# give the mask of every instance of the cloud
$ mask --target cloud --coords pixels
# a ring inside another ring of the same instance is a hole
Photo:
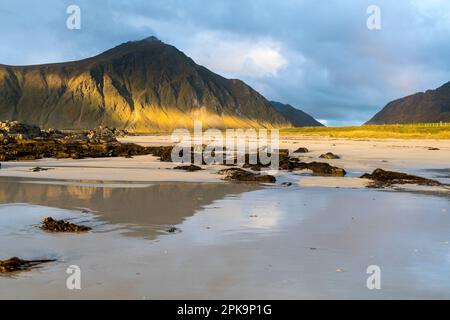
[[[236,77],[258,77],[272,76],[276,77],[279,71],[287,66],[287,60],[283,57],[281,44],[268,37],[262,37],[258,38],[241,36],[237,34],[225,32],[206,30],[184,22],[169,22],[155,19],[139,15],[131,15],[133,16],[121,17],[121,21],[140,31],[145,30],[159,35],[161,39],[169,41],[174,38],[179,34],[188,33],[189,37],[182,40],[176,46],[183,51],[196,61],[210,69],[225,76]]]
[[[256,78],[265,77],[276,77],[280,70],[284,69],[288,63],[281,51],[281,44],[269,39],[248,39],[240,37],[223,35],[219,33],[204,32],[196,35],[193,40],[190,46],[186,49],[195,60],[200,61],[206,66],[214,71],[228,76],[237,77],[252,77]]]

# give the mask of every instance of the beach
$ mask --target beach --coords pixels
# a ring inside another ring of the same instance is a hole
[[[15,162],[2,162],[0,173],[0,260],[19,255],[27,259],[56,259],[56,261],[26,272],[0,277],[0,298],[5,299],[248,299],[381,299],[450,298],[449,260],[450,192],[447,187],[430,187],[404,185],[381,189],[367,188],[369,181],[358,177],[379,168],[403,172],[437,180],[445,184],[450,183],[450,142],[445,140],[343,139],[287,136],[281,138],[280,147],[293,151],[304,146],[311,152],[296,155],[304,162],[322,161],[347,170],[347,177],[319,177],[306,172],[278,171],[276,184],[227,183],[217,172],[226,166],[202,166],[205,170],[193,172],[172,170],[178,164],[160,162],[155,156],[147,155],[129,158],[81,159],[49,159]],[[49,234],[36,227],[45,215],[89,225],[93,230],[85,234]],[[146,146],[171,145],[170,137],[165,135],[121,137],[120,142],[131,142]],[[66,289],[67,268],[72,265],[80,266],[82,278],[82,290]],[[369,290],[366,285],[367,267],[378,265],[382,271],[381,290]],[[341,159],[330,160],[318,159],[325,152],[337,154]],[[50,170],[38,172],[29,170],[37,166]],[[290,187],[282,186],[283,182],[293,183]],[[177,232],[169,232],[169,228],[176,228]]]

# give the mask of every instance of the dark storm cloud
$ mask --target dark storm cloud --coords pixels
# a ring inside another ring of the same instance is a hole
[[[126,41],[139,39],[155,34],[163,40],[178,47],[198,62],[225,76],[243,79],[269,98],[294,105],[331,124],[362,123],[372,116],[379,108],[392,99],[438,86],[450,80],[450,44],[448,37],[450,30],[450,2],[443,0],[408,0],[400,1],[378,0],[333,0],[329,1],[297,0],[272,1],[266,0],[188,0],[125,0],[98,1],[76,0],[17,1],[3,0],[0,10],[0,35],[4,42],[0,50],[0,64],[26,64],[73,60],[93,55]],[[65,26],[66,9],[69,4],[78,4],[82,10],[82,30],[69,31]],[[371,4],[379,5],[382,16],[382,30],[372,32],[366,28],[366,9]]]

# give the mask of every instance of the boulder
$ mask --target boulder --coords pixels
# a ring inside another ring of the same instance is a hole
[[[295,153],[307,153],[310,151],[305,147],[302,147],[298,148],[298,149],[293,152]]]
[[[438,181],[417,176],[404,173],[397,172],[391,171],[386,171],[379,168],[374,170],[372,174],[365,174],[361,176],[361,178],[368,179],[372,180],[374,182],[369,186],[377,188],[388,187],[397,184],[413,184],[425,186],[443,186],[443,184]]]
[[[276,182],[276,178],[274,176],[270,175],[265,175],[257,174],[238,168],[230,168],[232,169],[228,169],[222,170],[220,171],[226,175],[224,179],[224,180],[231,181],[253,182],[264,183],[274,183]]]
[[[334,154],[330,152],[323,154],[318,158],[327,159],[340,159],[340,156]]]
[[[300,162],[296,165],[294,170],[310,170],[312,171],[314,175],[327,176],[335,176],[342,177],[346,175],[346,171],[342,168],[336,167],[326,163],[317,162],[305,163]]]

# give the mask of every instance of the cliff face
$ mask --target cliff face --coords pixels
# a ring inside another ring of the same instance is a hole
[[[71,129],[85,129],[102,125],[143,132],[169,130],[180,127],[190,127],[194,119],[203,121],[205,126],[222,128],[227,127],[282,127],[291,126],[290,121],[277,111],[264,97],[240,80],[230,80],[222,77],[197,64],[191,59],[175,48],[152,37],[141,41],[128,42],[89,59],[73,62],[32,66],[12,66],[0,65],[0,120],[16,120],[37,125],[44,128]]]
[[[416,123],[441,122],[450,122],[450,82],[435,90],[430,90],[405,97],[389,103],[377,114],[365,124],[399,124]]]

